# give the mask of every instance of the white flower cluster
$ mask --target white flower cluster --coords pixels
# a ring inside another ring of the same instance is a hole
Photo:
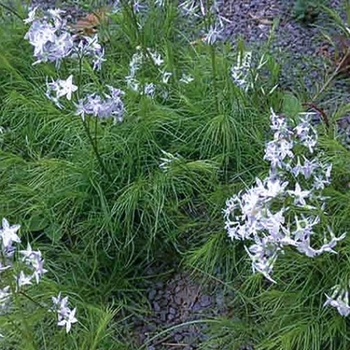
[[[44,262],[41,252],[33,250],[29,242],[26,250],[20,250],[17,252],[21,255],[21,259],[16,260],[15,253],[17,249],[14,245],[14,243],[20,243],[21,240],[17,233],[20,228],[20,225],[10,225],[8,221],[3,217],[2,224],[2,228],[0,229],[1,253],[0,273],[3,274],[2,281],[7,281],[7,275],[15,279],[15,286],[13,287],[10,282],[7,286],[0,289],[0,308],[2,311],[6,311],[11,302],[11,297],[13,297],[13,293],[23,292],[23,287],[27,285],[32,285],[33,278],[38,285],[42,277],[47,271],[43,266]],[[67,297],[62,300],[60,309],[55,308],[59,315],[59,320],[58,325],[61,326],[66,325],[67,332],[69,331],[72,323],[77,322],[76,318],[74,317],[76,310],[70,311],[66,306],[68,298]],[[53,298],[54,303],[57,307],[57,298]]]
[[[142,50],[140,46],[136,48],[137,52],[133,55],[129,65],[130,68],[129,75],[125,77],[128,88],[136,92],[138,92],[142,95],[146,95],[153,98],[155,94],[156,87],[154,83],[144,83],[142,87],[140,82],[138,81],[137,76],[138,71],[140,70],[147,60],[147,58],[145,54]],[[148,47],[147,52],[152,60],[155,66],[159,67],[163,65],[164,61],[159,53],[151,51]],[[163,71],[163,82],[167,82],[173,73]]]
[[[271,129],[274,133],[273,140],[267,143],[264,159],[270,161],[270,169],[269,174],[263,181],[257,178],[255,186],[228,199],[224,211],[225,227],[231,239],[244,240],[253,243],[245,248],[252,262],[253,272],[258,271],[271,281],[275,282],[271,276],[274,264],[280,254],[284,252],[284,246],[292,246],[301,253],[309,257],[314,257],[325,252],[337,253],[333,250],[339,240],[345,239],[345,233],[337,238],[329,227],[328,232],[324,234],[323,244],[317,249],[312,247],[312,243],[319,242],[316,226],[321,221],[317,211],[320,207],[319,203],[323,203],[320,209],[324,209],[324,202],[326,198],[321,196],[322,189],[330,183],[331,165],[322,163],[320,156],[315,155],[315,149],[317,142],[317,134],[309,121],[310,114],[300,114],[300,123],[294,127],[289,126],[286,117],[275,114],[271,109]],[[304,155],[300,157],[292,152],[297,146]],[[306,154],[313,156],[312,160],[307,159]],[[301,210],[307,214],[299,214]]]
[[[53,307],[51,311],[53,311],[57,313],[58,317],[58,326],[66,326],[66,330],[67,334],[70,330],[72,324],[77,322],[78,321],[75,316],[76,311],[76,307],[72,311],[68,306],[68,297],[61,298],[61,293],[56,297],[52,297]]]
[[[69,57],[91,57],[94,69],[99,70],[104,59],[104,50],[98,42],[98,38],[97,34],[93,37],[75,35],[70,32],[67,26],[66,20],[61,17],[64,11],[57,9],[50,9],[41,15],[37,15],[38,8],[36,7],[28,13],[28,18],[23,21],[27,24],[32,23],[24,38],[27,39],[34,48],[34,55],[37,59],[34,64],[45,62],[55,62],[58,68],[62,59]]]
[[[113,118],[115,122],[120,122],[123,120],[124,108],[124,104],[121,98],[125,93],[119,89],[107,85],[110,92],[109,94],[105,93],[103,98],[95,93],[90,94],[83,99],[80,99],[77,105],[76,115],[80,115],[84,119],[86,115],[93,115],[101,119]]]
[[[71,34],[67,26],[66,20],[61,17],[64,11],[57,9],[49,9],[42,15],[37,15],[37,7],[35,7],[24,21],[26,23],[32,23],[30,28],[25,37],[34,47],[34,55],[37,59],[36,64],[42,62],[56,62],[56,66],[59,66],[61,60],[68,57],[80,59],[84,57],[92,57],[93,69],[99,71],[104,60],[104,50],[98,42],[98,38],[97,34],[92,37],[75,35]],[[125,93],[121,90],[108,86],[110,93],[106,94],[102,97],[95,93],[87,95],[85,98],[79,100],[76,106],[77,109],[75,114],[81,116],[84,121],[86,115],[92,115],[101,119],[112,118],[117,122],[121,122],[125,111],[123,102],[121,98]],[[52,80],[46,82],[46,96],[60,108],[63,108],[59,98],[65,97],[70,101],[72,98],[72,94],[78,90],[78,86],[73,84],[73,75],[70,75],[66,80],[62,79]]]
[[[142,95],[146,95],[152,98],[154,97],[156,92],[157,87],[154,83],[144,82],[142,85],[137,78],[137,74],[140,70],[146,63],[148,59],[151,59],[154,65],[158,68],[161,75],[163,84],[167,84],[169,80],[173,74],[165,70],[164,65],[164,61],[159,53],[148,48],[147,48],[145,53],[139,45],[136,49],[136,53],[133,55],[131,60],[129,64],[129,75],[125,77],[128,88]],[[193,76],[183,74],[179,81],[180,83],[188,84],[194,80]],[[167,94],[168,93],[164,92],[163,94],[166,98]]]
[[[59,79],[56,81],[52,80],[49,84],[49,82],[46,83],[47,87],[46,95],[48,99],[52,100],[59,108],[62,108],[62,104],[59,102],[59,98],[63,97],[64,95],[69,100],[71,100],[72,94],[73,92],[77,91],[78,87],[77,86],[73,84],[73,76],[71,75],[65,80]]]
[[[249,87],[248,79],[250,78],[251,62],[252,56],[252,52],[250,51],[245,51],[242,55],[241,51],[240,51],[237,56],[237,61],[236,65],[232,66],[231,69],[231,76],[234,82],[237,86],[241,88],[245,91],[247,91]]]
[[[17,233],[20,228],[20,225],[10,225],[8,221],[4,218],[2,221],[2,228],[0,229],[1,253],[0,273],[4,273],[6,271],[11,274],[15,270],[20,272],[13,276],[16,283],[14,288],[10,285],[0,289],[0,309],[6,310],[10,304],[13,293],[23,292],[23,287],[32,284],[32,280],[34,279],[38,285],[43,274],[47,272],[44,268],[44,262],[40,250],[33,250],[29,243],[26,250],[19,250],[18,253],[23,257],[19,260],[15,260],[16,247],[12,243],[21,243],[21,240]],[[60,300],[60,294],[58,298],[52,298],[55,308],[48,311],[54,311],[58,313],[58,326],[66,326],[66,331],[69,332],[72,323],[78,322],[75,316],[76,309],[72,310],[67,309],[68,296]],[[3,276],[2,280],[6,280],[5,276]]]
[[[332,288],[333,292],[331,296],[326,295],[326,299],[327,299],[323,306],[325,306],[329,305],[336,308],[340,315],[347,317],[350,313],[349,298],[349,294],[348,290],[345,289],[340,286],[341,285],[337,285]]]
[[[44,260],[42,258],[41,251],[33,251],[29,243],[27,250],[20,250],[19,252],[22,256],[21,260],[23,264],[19,266],[22,267],[18,275],[14,275],[16,283],[16,292],[20,291],[23,285],[31,285],[34,278],[38,284],[43,274],[47,272],[43,267]],[[0,272],[8,271],[12,269],[12,271],[18,268],[14,258],[16,247],[12,244],[21,242],[21,240],[17,233],[20,228],[20,225],[10,225],[8,221],[4,218],[2,221],[2,228],[0,229],[1,249],[1,255]],[[11,295],[10,286],[5,286],[0,292],[2,302],[6,302]]]
[[[211,25],[207,29],[202,38],[203,42],[208,45],[213,45],[219,40],[224,39],[224,31],[225,27],[224,22],[231,23],[228,19],[222,16],[220,9],[220,1],[215,1],[207,2],[203,0],[185,0],[180,2],[179,7],[181,14],[185,17],[190,17],[192,21],[196,19],[201,20],[210,18]]]
[[[109,90],[109,94],[105,93],[103,97],[100,96],[96,93],[89,94],[84,98],[79,100],[77,104],[75,104],[76,108],[75,115],[79,115],[85,121],[85,115],[92,115],[101,119],[113,118],[115,122],[119,122],[123,121],[123,116],[125,111],[124,104],[121,98],[125,93],[121,90],[108,85],[107,86]],[[59,98],[66,96],[67,100],[71,100],[72,94],[79,88],[73,84],[73,77],[71,74],[66,80],[58,79],[57,81],[47,82],[47,87],[46,96],[56,104],[60,109],[63,105],[59,102]]]

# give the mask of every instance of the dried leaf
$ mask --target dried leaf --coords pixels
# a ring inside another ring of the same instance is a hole
[[[107,24],[108,20],[108,8],[104,7],[92,13],[88,14],[82,18],[78,20],[75,24],[71,24],[70,27],[73,31],[79,34],[86,35],[90,36],[96,33],[101,25]]]
[[[271,25],[273,24],[273,20],[272,20],[268,18],[255,15],[251,13],[249,13],[249,15],[252,19],[260,24],[265,25]]]

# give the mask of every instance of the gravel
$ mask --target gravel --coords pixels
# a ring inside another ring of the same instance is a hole
[[[150,282],[150,287],[145,291],[150,307],[150,314],[146,317],[142,316],[138,319],[134,319],[134,332],[138,347],[147,344],[149,348],[159,350],[171,350],[180,348],[197,349],[200,343],[207,338],[206,331],[207,325],[203,322],[188,324],[192,321],[204,319],[213,318],[219,315],[225,315],[227,307],[220,302],[228,297],[220,286],[216,285],[207,285],[203,286],[200,281],[184,271],[174,272],[164,283]],[[155,271],[151,270],[149,275],[155,275]],[[220,303],[215,302],[218,299]]]
[[[279,24],[275,31],[271,44],[271,51],[274,56],[282,65],[282,74],[281,83],[285,87],[300,89],[301,86],[295,85],[300,81],[305,84],[309,92],[315,92],[316,83],[322,83],[324,77],[325,69],[323,64],[324,60],[320,57],[319,52],[320,48],[326,43],[321,30],[329,21],[328,15],[324,13],[320,13],[315,22],[309,25],[295,21],[292,15],[295,1],[263,0],[240,1],[234,0],[229,1],[222,1],[220,8],[221,12],[228,20],[225,31],[225,38],[235,43],[242,36],[247,46],[257,50],[267,43],[271,31],[273,19],[279,19]],[[341,1],[338,0],[334,1],[329,1],[332,9],[336,10],[340,13],[344,12],[341,5]],[[327,28],[327,33],[331,32],[336,35],[336,31],[331,28]]]

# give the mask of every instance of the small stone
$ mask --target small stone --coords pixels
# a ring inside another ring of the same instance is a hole
[[[157,281],[159,282],[156,282],[155,286],[158,290],[163,288],[164,287],[164,283],[161,281]]]
[[[176,317],[172,314],[168,314],[167,318],[169,322],[170,321],[171,321]]]
[[[222,293],[218,293],[216,296],[216,304],[220,307],[224,305],[225,299],[223,294]]]
[[[156,301],[154,301],[153,304],[153,308],[155,312],[159,312],[161,308],[160,307],[159,303]]]
[[[176,295],[175,294],[174,301],[178,306],[181,306],[183,302],[183,300],[180,296]]]
[[[202,308],[200,304],[197,302],[195,302],[192,306],[192,311],[196,312],[200,312]]]
[[[156,301],[158,301],[163,298],[163,294],[162,291],[158,291],[158,292],[154,299]]]
[[[157,293],[158,292],[154,289],[150,290],[148,293],[148,297],[149,301],[153,301],[154,300]]]
[[[167,313],[165,311],[161,311],[160,314],[160,318],[162,322],[165,322],[167,319]]]
[[[211,305],[212,301],[211,297],[206,295],[202,295],[200,298],[200,305],[203,307],[207,307]]]
[[[175,308],[171,307],[169,309],[169,313],[173,315],[174,315],[178,312],[177,311]]]
[[[183,335],[179,333],[176,333],[174,337],[174,340],[179,343],[180,342],[183,340]]]

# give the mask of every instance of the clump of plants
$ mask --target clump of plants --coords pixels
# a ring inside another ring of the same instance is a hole
[[[326,5],[326,1],[325,0],[321,1],[307,0],[296,0],[294,4],[293,11],[293,15],[295,19],[301,22],[306,24],[310,24],[314,22],[317,18],[320,13],[320,8],[322,5]]]
[[[18,303],[16,310],[0,315],[0,327],[11,330],[3,333],[7,346],[20,349],[23,343],[13,329],[34,348],[53,349],[130,349],[131,315],[147,313],[146,299],[140,286],[146,266],[158,259],[181,260],[236,292],[233,302],[237,320],[228,311],[227,318],[211,320],[209,329],[216,334],[202,346],[238,346],[249,343],[263,349],[302,349],[344,348],[347,339],[342,337],[348,312],[347,237],[348,192],[339,185],[349,157],[333,139],[333,148],[319,146],[318,133],[306,114],[273,112],[280,109],[287,95],[278,86],[280,67],[266,49],[254,52],[241,41],[235,46],[223,41],[224,21],[215,4],[191,1],[175,4],[171,1],[142,2],[122,1],[105,13],[104,24],[94,21],[89,28],[82,27],[82,20],[69,25],[62,9],[31,8],[24,21],[6,15],[0,28],[1,96],[0,125],[1,215],[22,222],[23,241],[41,248],[33,251],[30,244],[16,253],[11,243],[19,243],[18,228],[4,221],[2,230],[3,250],[2,273],[12,281],[2,286],[1,300],[7,301],[11,294]],[[39,281],[40,292],[27,295],[26,288]],[[19,319],[18,309],[30,313],[30,319]],[[232,192],[225,211],[226,226],[223,228],[222,209]],[[47,317],[45,300],[55,303]],[[68,304],[68,294],[77,307],[72,310]],[[274,140],[268,143],[264,155],[264,144],[271,135]],[[62,333],[52,331],[57,325],[62,327]],[[55,314],[56,321],[44,322]],[[227,241],[226,229],[233,242]],[[29,302],[22,310],[22,300]]]

